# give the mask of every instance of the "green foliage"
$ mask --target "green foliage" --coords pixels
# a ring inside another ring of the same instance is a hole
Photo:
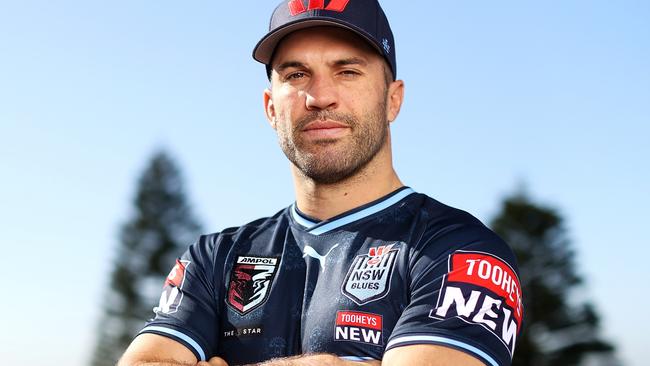
[[[500,212],[492,223],[492,229],[504,239],[513,249],[517,256],[524,299],[524,325],[523,332],[517,341],[517,346],[513,362],[513,366],[573,366],[584,365],[587,359],[609,359],[610,364],[614,347],[598,337],[599,316],[591,303],[582,299],[582,279],[576,271],[575,256],[571,242],[567,236],[562,217],[553,209],[532,203],[525,195],[521,194],[505,199]]]
[[[185,195],[182,178],[179,169],[165,152],[158,152],[153,157],[139,180],[134,205],[134,213],[132,218],[122,226],[120,233],[120,241],[110,281],[110,287],[104,300],[104,312],[98,328],[98,342],[91,362],[92,366],[111,366],[115,364],[135,335],[144,325],[143,320],[151,318],[153,314],[152,309],[158,302],[164,278],[173,266],[176,259],[199,234],[200,227],[193,215]]]

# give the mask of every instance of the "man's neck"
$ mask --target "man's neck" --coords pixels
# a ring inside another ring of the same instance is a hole
[[[333,217],[383,197],[403,186],[392,166],[380,168],[369,166],[356,175],[338,183],[325,185],[317,183],[298,172],[296,167],[291,167],[294,171],[294,180],[296,191],[296,200],[299,210],[307,215],[320,220],[325,220]]]

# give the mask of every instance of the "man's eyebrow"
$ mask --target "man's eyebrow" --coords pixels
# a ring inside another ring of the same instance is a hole
[[[357,65],[364,66],[369,63],[364,59],[359,57],[350,57],[348,58],[340,59],[333,62],[332,63],[333,66],[341,67],[342,66]],[[283,71],[289,68],[308,68],[304,63],[297,61],[288,61],[277,65],[274,69],[279,72]]]
[[[341,59],[334,62],[333,63],[334,66],[342,66],[357,65],[364,66],[368,64],[368,63],[365,59],[357,57],[351,57],[349,58]]]
[[[306,68],[305,64],[302,63],[298,61],[288,61],[280,64],[275,67],[274,69],[279,72],[283,71],[289,68]]]

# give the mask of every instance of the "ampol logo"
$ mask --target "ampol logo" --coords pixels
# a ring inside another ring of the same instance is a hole
[[[237,260],[232,269],[227,294],[227,304],[241,315],[247,314],[263,304],[267,299],[270,293],[270,288],[276,272],[278,259],[271,257],[260,257],[238,256]]]

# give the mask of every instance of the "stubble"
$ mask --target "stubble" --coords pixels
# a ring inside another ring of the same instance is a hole
[[[386,118],[386,97],[372,110],[364,113],[358,118],[351,114],[325,110],[311,112],[299,119],[292,128],[284,116],[279,116],[277,129],[280,146],[287,157],[305,176],[319,184],[334,184],[350,178],[358,174],[362,169],[368,165],[386,143],[388,131],[388,122]],[[345,123],[351,130],[351,134],[342,141],[335,139],[322,139],[315,141],[305,141],[302,137],[302,132],[306,125],[316,120],[331,120]]]

